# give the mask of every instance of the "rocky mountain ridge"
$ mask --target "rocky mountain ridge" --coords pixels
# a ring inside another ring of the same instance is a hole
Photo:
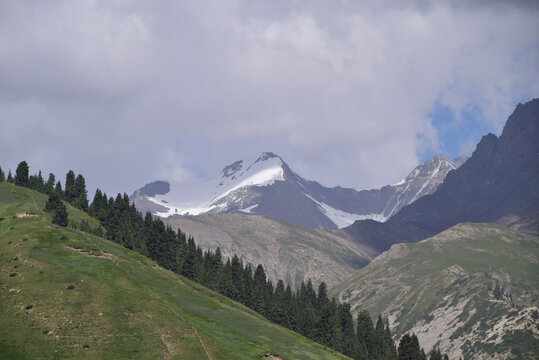
[[[396,341],[406,332],[414,332],[426,348],[438,347],[452,359],[523,359],[534,358],[539,342],[539,331],[536,325],[538,316],[539,294],[539,285],[536,273],[539,256],[539,237],[525,235],[498,224],[466,223],[457,225],[431,238],[415,243],[402,243],[393,245],[389,250],[376,257],[371,263],[330,291],[340,300],[350,302],[354,313],[364,308],[373,313],[379,313],[388,318]]]
[[[434,193],[420,198],[404,208],[385,223],[380,223],[367,220],[357,222],[343,231],[357,242],[379,252],[389,249],[395,243],[418,241],[434,235],[454,225],[464,222],[499,222],[538,233],[539,204],[539,99],[535,99],[524,104],[519,104],[509,118],[500,137],[490,134],[483,137],[470,158],[456,170],[449,172],[443,182]]]
[[[396,213],[403,207],[423,196],[434,192],[443,181],[448,172],[457,168],[466,158],[452,160],[440,155],[418,166],[405,178],[398,183],[371,190],[359,190],[337,186],[332,188],[326,187],[315,181],[307,180],[295,173],[280,156],[267,152],[262,154],[252,162],[239,160],[223,168],[219,176],[202,182],[176,182],[160,180],[147,184],[133,193],[131,197],[140,211],[150,211],[155,215],[163,217],[171,217],[221,213],[242,213],[268,216],[287,221],[305,227],[333,230],[351,225],[355,220],[366,219],[385,221]]]

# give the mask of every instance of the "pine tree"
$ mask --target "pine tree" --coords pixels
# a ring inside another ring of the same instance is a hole
[[[194,279],[195,275],[196,248],[193,237],[189,237],[188,240],[186,257],[183,264],[182,271],[182,275],[190,279]]]
[[[252,308],[254,307],[254,290],[253,277],[252,270],[250,264],[246,264],[243,274],[244,293],[243,295],[244,303],[247,307]],[[217,248],[216,255],[218,250],[220,256],[220,248]],[[217,260],[214,261],[217,263]]]
[[[332,311],[330,302],[327,296],[327,286],[323,281],[319,286],[318,290],[317,307],[317,322],[315,327],[315,331],[314,340],[318,342],[327,346],[331,346],[334,341],[334,311]]]
[[[53,215],[52,223],[61,226],[66,227],[68,223],[68,216],[66,207],[62,202],[61,204],[55,211]]]
[[[63,195],[62,186],[60,182],[61,181],[58,181],[55,186],[55,190],[54,190],[57,194],[61,196]]]
[[[410,336],[407,332],[401,339],[399,345],[398,350],[399,360],[421,360],[421,351],[418,340],[417,336],[414,334]]]
[[[430,355],[429,360],[443,360],[442,354],[441,353],[439,349],[435,348],[430,352]]]
[[[71,170],[70,169],[66,175],[65,186],[65,199],[70,203],[75,199],[77,195],[75,189],[75,175],[73,171]]]
[[[279,280],[275,288],[275,293],[273,298],[274,302],[273,311],[273,319],[276,323],[284,326],[288,326],[287,316],[286,312],[285,295],[285,291],[284,282],[281,280]]]
[[[235,253],[231,261],[231,279],[233,287],[233,294],[232,299],[237,300],[235,301],[243,302],[243,291],[244,293],[243,284],[243,266],[240,261],[237,255]]]
[[[398,357],[397,349],[393,340],[390,329],[388,320],[386,319],[385,335],[385,339],[386,357],[388,359],[397,359]]]
[[[75,180],[74,187],[74,195],[75,197],[73,201],[73,205],[78,208],[84,211],[88,211],[88,203],[86,186],[84,177],[80,173]]]
[[[357,335],[360,353],[360,359],[374,359],[378,358],[379,354],[377,347],[375,330],[370,315],[367,310],[363,309],[358,313],[357,320]]]
[[[4,182],[6,181],[5,177],[5,173],[3,171],[1,167],[0,168],[0,182]]]
[[[337,343],[337,350],[350,357],[355,359],[358,358],[358,343],[354,329],[353,321],[352,316],[350,310],[350,306],[348,303],[338,304],[336,319],[336,325],[340,338]]]
[[[56,211],[57,207],[58,209],[62,203],[60,198],[58,194],[57,193],[53,193],[49,196],[48,200],[45,205],[44,211],[47,212],[52,212]]]
[[[254,283],[253,309],[260,314],[264,315],[265,309],[265,296],[266,280],[266,276],[262,265],[259,264],[256,269],[254,275],[254,279],[253,283]]]
[[[26,187],[28,187],[29,183],[29,167],[26,161],[23,161],[18,164],[16,171],[16,174],[14,180],[15,185]]]
[[[14,181],[13,176],[12,178],[11,169],[10,171],[9,169],[8,174],[6,181],[9,183],[13,183]]]
[[[53,173],[49,173],[49,176],[47,181],[45,185],[46,191],[47,194],[51,194],[54,191],[55,181],[56,183],[55,176]]]

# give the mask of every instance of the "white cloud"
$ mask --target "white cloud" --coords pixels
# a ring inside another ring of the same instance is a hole
[[[329,2],[284,2],[258,3],[237,0],[178,3],[108,2],[2,3],[0,11],[0,69],[0,153],[2,162],[12,164],[24,158],[46,170],[63,171],[62,162],[84,162],[81,171],[91,172],[96,182],[116,191],[129,191],[154,177],[189,178],[200,172],[216,173],[224,164],[259,151],[276,151],[304,176],[329,184],[368,187],[395,182],[417,163],[419,150],[443,148],[427,116],[436,102],[451,108],[457,115],[471,107],[478,108],[491,131],[499,132],[516,101],[539,94],[539,32],[537,7],[499,3],[491,6],[478,2],[468,6],[435,2]],[[23,137],[47,150],[48,158],[35,147],[24,145]],[[175,149],[176,143],[182,143],[181,152]]]

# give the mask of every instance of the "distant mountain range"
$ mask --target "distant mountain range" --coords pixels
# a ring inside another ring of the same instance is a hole
[[[195,182],[176,182],[160,180],[147,184],[133,193],[131,197],[140,211],[151,211],[154,215],[165,217],[222,213],[238,213],[263,215],[290,222],[305,227],[333,230],[351,225],[355,220],[372,219],[383,222],[398,212],[401,208],[426,195],[433,193],[443,181],[449,171],[456,169],[468,159],[463,157],[452,160],[439,155],[415,168],[408,176],[396,184],[372,190],[357,190],[338,186],[330,188],[324,186],[315,181],[307,180],[293,172],[282,158],[272,153],[267,152],[260,155],[253,161],[239,160],[225,167],[218,177],[205,181]]]
[[[379,252],[389,249],[392,244],[418,241],[434,235],[454,225],[464,222],[496,222],[517,227],[522,231],[539,232],[539,99],[535,99],[524,104],[519,104],[509,118],[500,137],[490,134],[483,137],[470,158],[460,167],[454,171],[450,172],[434,193],[422,197],[404,208],[384,223],[367,220],[359,221],[342,230],[358,243]]]

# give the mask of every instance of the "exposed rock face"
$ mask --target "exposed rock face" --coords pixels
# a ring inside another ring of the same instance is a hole
[[[396,244],[373,260],[370,264],[331,290],[339,299],[350,303],[354,313],[365,307],[373,314],[379,313],[388,318],[396,341],[406,332],[414,332],[419,338],[420,343],[427,351],[436,345],[452,359],[534,358],[539,341],[539,330],[536,326],[539,302],[539,281],[536,273],[539,260],[539,237],[528,237],[497,224],[466,223],[457,225],[431,238],[415,243],[404,243]]]
[[[403,209],[384,224],[359,221],[344,230],[358,242],[380,251],[387,250],[393,243],[418,241],[438,233],[456,224],[463,222],[491,222],[500,220],[510,215],[514,219],[520,219],[536,227],[539,211],[539,98],[524,104],[519,104],[508,120],[499,139],[493,134],[485,135],[470,158],[457,170],[449,172],[444,181],[433,194],[422,197]]]
[[[406,178],[394,185],[389,185],[379,189],[357,191],[350,188],[337,187],[329,188],[303,178],[292,171],[282,158],[272,153],[263,153],[253,162],[239,160],[224,168],[219,177],[204,182],[192,183],[179,183],[159,181],[148,184],[136,191],[131,197],[139,210],[151,212],[161,217],[222,213],[245,213],[268,216],[291,222],[304,227],[332,229],[342,228],[350,225],[357,219],[373,219],[379,221],[385,221],[405,206],[423,196],[434,192],[444,179],[448,172],[457,168],[457,163],[440,155],[414,169]]]
[[[358,245],[346,238],[341,237],[329,231],[321,229],[305,229],[292,224],[265,217],[242,214],[205,214],[196,216],[163,219],[165,223],[175,228],[179,227],[194,237],[198,246],[204,249],[215,249],[220,247],[225,258],[236,254],[246,263],[252,264],[254,269],[259,263],[263,265],[267,276],[275,283],[281,279],[293,287],[299,287],[302,281],[312,280],[315,286],[324,281],[329,286],[335,285],[368,263],[371,259]]]

